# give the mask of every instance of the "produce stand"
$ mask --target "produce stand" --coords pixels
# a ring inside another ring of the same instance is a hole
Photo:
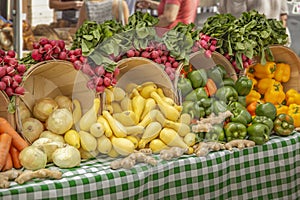
[[[31,181],[23,185],[18,185],[12,182],[10,189],[0,189],[0,197],[5,200],[12,199],[107,199],[185,199],[189,198],[212,199],[298,199],[300,195],[300,133],[296,132],[288,137],[281,137],[273,136],[270,141],[265,144],[241,150],[235,149],[231,151],[226,150],[217,152],[211,152],[205,157],[199,157],[186,155],[171,161],[159,161],[158,166],[152,166],[144,164],[139,164],[129,170],[110,170],[110,163],[114,158],[100,157],[87,161],[83,161],[79,167],[70,169],[60,169],[63,173],[63,178],[60,180],[37,180]]]

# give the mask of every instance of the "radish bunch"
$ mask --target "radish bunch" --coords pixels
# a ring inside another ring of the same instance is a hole
[[[174,80],[175,78],[175,72],[179,65],[179,63],[172,55],[171,57],[170,51],[168,51],[166,46],[164,44],[156,42],[152,42],[152,43],[148,45],[145,49],[137,49],[133,48],[127,51],[122,57],[129,57],[127,58],[134,57],[141,57],[149,59],[155,62],[156,63],[164,66],[164,70],[167,74],[169,76],[170,80]]]
[[[192,48],[192,52],[196,52],[200,50],[202,47],[204,50],[205,56],[209,58],[212,56],[212,52],[216,51],[217,47],[217,40],[209,36],[202,33],[200,33],[199,36],[200,36],[198,41],[196,41]]]
[[[19,84],[22,82],[22,77],[24,73],[27,69],[25,65],[23,64],[19,64],[19,63],[16,57],[16,52],[12,50],[9,50],[6,52],[0,49],[0,90],[4,91],[9,97],[13,96],[14,95],[22,95],[25,93],[25,89]]]
[[[230,61],[236,72],[239,73],[241,71],[237,66],[235,53],[234,55],[228,55],[230,54],[226,52],[226,53],[223,54],[223,55],[226,59]],[[253,64],[253,60],[249,58],[243,54],[242,53],[241,59],[242,57],[242,64],[243,69],[245,69],[249,67],[249,66]]]

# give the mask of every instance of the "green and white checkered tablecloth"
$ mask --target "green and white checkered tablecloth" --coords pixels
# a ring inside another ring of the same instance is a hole
[[[241,150],[235,149],[232,151],[225,150],[217,152],[211,152],[206,157],[184,156],[178,159],[170,161],[163,161],[159,160],[159,164],[153,167],[146,164],[139,164],[130,170],[111,170],[109,166],[112,158],[103,157],[87,161],[81,163],[80,167],[69,169],[63,169],[63,178],[60,180],[34,180],[22,185],[18,185],[13,183],[9,189],[0,189],[0,199],[8,200],[9,199],[84,199],[151,199],[155,200],[160,199],[240,199],[285,199],[289,200],[300,199],[300,133],[297,132],[288,137],[281,137],[273,136],[271,140],[263,145]]]

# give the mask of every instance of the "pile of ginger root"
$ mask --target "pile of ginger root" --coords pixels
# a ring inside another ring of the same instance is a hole
[[[10,186],[10,181],[14,181],[19,184],[23,184],[26,182],[31,180],[35,178],[42,178],[61,179],[62,177],[62,172],[58,171],[60,170],[54,170],[48,169],[42,168],[44,169],[39,169],[34,171],[30,170],[26,170],[24,171],[20,170],[12,169],[2,172],[0,172],[0,188],[2,189],[9,188]]]

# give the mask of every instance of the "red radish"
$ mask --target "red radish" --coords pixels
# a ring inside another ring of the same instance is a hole
[[[135,56],[135,51],[131,49],[126,52],[127,57],[130,57],[128,58],[133,57]]]
[[[0,67],[0,78],[1,78],[6,75],[6,68],[4,67]]]
[[[0,82],[0,90],[5,90],[6,88],[6,86],[5,82],[1,81]]]
[[[64,49],[65,47],[65,42],[63,40],[59,40],[58,39],[57,44],[60,49]]]
[[[116,78],[112,78],[111,83],[111,85],[116,85],[117,81],[117,79]]]
[[[212,56],[212,52],[210,50],[206,50],[205,52],[205,56],[209,58]]]
[[[97,66],[94,70],[96,75],[99,76],[101,76],[105,74],[105,70],[102,64],[101,66]]]
[[[95,72],[94,72],[89,64],[86,64],[82,65],[81,71],[86,74],[90,76],[96,75],[95,74]]]
[[[5,92],[10,98],[14,93],[14,90],[10,87],[6,87]]]
[[[176,60],[175,62],[172,63],[172,67],[174,68],[178,68],[179,64]]]
[[[101,85],[100,87],[99,85],[95,87],[97,88],[95,89],[97,93],[103,93],[105,89],[105,86]]]
[[[140,56],[140,52],[137,50],[135,50],[135,57],[136,57]]]
[[[40,61],[42,57],[42,54],[39,53],[39,50],[35,49],[33,49],[31,53],[32,58],[36,61]]]
[[[60,52],[58,58],[58,59],[62,60],[66,60],[67,58],[67,53],[65,52]]]
[[[247,60],[248,59],[243,53],[242,55],[242,60],[243,62]]]
[[[159,52],[155,50],[154,49],[151,53],[151,58],[154,59],[158,58],[159,56]]]
[[[94,84],[99,86],[103,85],[103,78],[101,77],[97,77],[95,78],[94,79]]]
[[[212,45],[209,47],[209,49],[212,53],[213,52],[216,50],[216,46]]]
[[[9,62],[12,58],[9,56],[7,55],[3,57],[3,61],[8,64],[9,64]]]
[[[9,65],[6,69],[6,73],[11,76],[14,76],[16,73],[16,71],[14,67],[10,66]]]
[[[57,45],[57,41],[55,40],[49,40],[49,44],[53,47],[55,47]]]
[[[61,50],[60,48],[56,46],[57,47],[53,47],[53,52],[54,54],[58,54],[62,51]]]
[[[77,59],[75,55],[71,54],[69,57],[70,62],[74,63]]]
[[[162,57],[161,55],[161,62],[164,63],[167,61],[167,56],[163,55]]]
[[[22,81],[22,76],[18,74],[16,74],[15,76],[14,74],[13,80],[17,81],[19,83],[23,82]]]
[[[113,76],[113,73],[109,72],[106,72],[104,76],[110,78],[110,80]]]
[[[82,50],[79,48],[78,48],[74,50],[74,55],[77,56],[81,56],[82,54]]]
[[[14,50],[8,50],[7,53],[8,56],[12,58],[15,58],[16,54]]]
[[[175,62],[175,58],[171,56],[169,56],[167,57],[169,62],[171,63]]]
[[[17,67],[18,74],[19,73],[24,73],[26,70],[26,66],[23,64],[19,64]]]
[[[116,67],[113,73],[114,76],[118,76],[120,72],[120,69],[117,67]]]
[[[5,77],[2,77],[1,81],[2,81],[8,86],[10,86],[11,85],[13,80],[11,76],[7,75],[3,76]]]
[[[159,64],[163,63],[162,62],[161,58],[159,57],[157,58],[153,61]]]
[[[77,61],[73,62],[73,66],[76,70],[80,70],[83,66],[81,62],[79,60],[75,60]]]
[[[172,82],[175,78],[175,75],[176,74],[173,73],[169,74],[169,77]]]
[[[216,39],[212,39],[211,41],[211,45],[212,45],[216,46],[217,44],[217,40]]]
[[[1,49],[0,50],[0,56],[2,56],[2,57],[6,55],[5,51]]]
[[[40,45],[44,46],[44,45],[49,43],[49,40],[46,38],[41,38],[39,42]]]
[[[34,42],[33,45],[33,49],[39,49],[40,48],[40,44],[36,42]]]
[[[169,62],[166,62],[165,65],[167,68],[171,68],[172,66],[173,65]]]
[[[109,87],[111,83],[111,79],[109,77],[105,77],[104,76],[103,81],[104,86],[108,87],[108,85]]]
[[[172,68],[170,67],[165,67],[165,69],[164,69],[167,74],[169,75],[173,73]]]
[[[86,63],[87,62],[87,58],[83,56],[80,56],[79,59],[82,63]]]
[[[16,88],[20,85],[19,84],[17,81],[13,80],[11,86],[14,90]]]
[[[141,57],[145,58],[149,58],[150,57],[150,53],[146,51],[143,51],[141,55]]]
[[[95,88],[95,84],[94,86],[93,80],[89,80],[87,83],[87,88],[91,89],[92,90],[96,89]]]

